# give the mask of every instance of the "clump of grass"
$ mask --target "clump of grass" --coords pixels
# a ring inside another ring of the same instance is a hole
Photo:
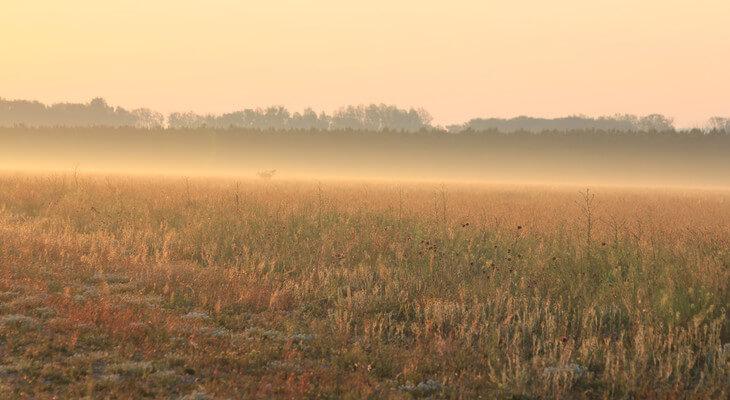
[[[7,315],[0,316],[0,325],[4,325],[10,327],[19,327],[24,328],[35,327],[38,323],[37,319],[29,316],[17,314],[11,314]]]
[[[151,362],[147,361],[128,361],[110,365],[109,364],[108,369],[109,373],[116,374],[122,376],[140,376],[148,374],[152,372],[154,368]]]
[[[196,391],[189,394],[183,396],[178,399],[181,400],[210,400],[214,398],[204,392]]]
[[[91,277],[92,281],[97,283],[102,282],[109,284],[122,284],[127,283],[131,280],[129,277],[122,274],[114,273],[106,273],[98,272]]]
[[[206,320],[210,318],[210,317],[207,313],[199,311],[191,311],[186,314],[182,316],[182,318],[190,320]]]

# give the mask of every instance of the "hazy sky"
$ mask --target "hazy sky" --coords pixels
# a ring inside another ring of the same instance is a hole
[[[426,107],[440,124],[481,116],[559,116],[578,113],[598,115],[626,112],[640,114],[658,112],[673,116],[680,126],[696,123],[712,115],[730,115],[730,0],[546,0],[416,1],[375,0],[363,1],[327,0],[276,1],[190,0],[0,0],[0,97],[37,99],[45,102],[84,101],[103,95],[110,103],[132,108],[146,106],[166,112],[177,110],[220,112],[247,107],[281,104],[296,110],[309,106],[330,111],[342,105],[377,102]]]

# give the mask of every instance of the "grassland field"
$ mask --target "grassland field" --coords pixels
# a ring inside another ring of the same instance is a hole
[[[136,177],[71,174],[4,174],[0,176],[0,399],[144,398],[180,399],[295,398],[349,399],[468,398],[527,399],[636,398],[659,399],[721,399],[730,397],[730,191],[638,188],[404,183]]]

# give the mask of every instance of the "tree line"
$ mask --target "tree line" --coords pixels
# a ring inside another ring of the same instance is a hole
[[[132,127],[149,129],[162,127],[166,120],[161,113],[144,108],[132,110],[127,110],[121,107],[111,107],[103,98],[94,98],[87,104],[75,103],[59,103],[51,105],[46,105],[37,101],[17,100],[8,100],[0,98],[0,126],[54,127],[58,126],[79,127],[103,126],[110,127]]]
[[[36,101],[0,99],[0,127],[24,126],[29,127],[131,127],[143,129],[192,129],[211,128],[216,129],[239,128],[259,130],[270,130],[395,131],[399,132],[440,131],[454,133],[490,131],[495,132],[529,132],[591,130],[625,132],[676,132],[672,119],[660,114],[641,116],[625,114],[596,118],[579,115],[552,119],[522,116],[510,119],[492,118],[476,118],[462,124],[449,125],[445,127],[433,126],[431,115],[424,109],[403,109],[392,105],[376,104],[344,107],[330,114],[323,112],[318,113],[309,108],[301,112],[291,112],[284,107],[276,106],[244,110],[221,114],[199,114],[192,112],[173,112],[166,116],[158,112],[145,108],[130,110],[109,105],[103,98],[95,98],[87,103],[62,103],[47,105]],[[730,134],[730,118],[712,117],[703,128],[704,133]]]
[[[432,119],[428,112],[422,109],[401,109],[394,106],[382,104],[378,105],[373,104],[366,106],[349,106],[336,111],[330,115],[323,112],[318,114],[313,110],[309,108],[301,112],[290,113],[285,107],[277,106],[264,109],[251,109],[218,115],[199,115],[192,112],[180,113],[171,113],[168,118],[168,127],[175,129],[220,128],[242,128],[272,130],[351,130],[382,131],[386,130],[412,132],[430,128]]]
[[[585,116],[573,116],[551,119],[522,116],[509,119],[490,118],[486,119],[479,118],[471,120],[465,124],[448,126],[449,131],[455,132],[468,131],[485,131],[494,130],[502,132],[513,132],[517,131],[538,132],[549,130],[563,131],[582,130],[595,130],[629,132],[634,131],[653,131],[662,132],[675,130],[672,119],[660,114],[653,114],[641,117],[628,114],[620,114],[615,116],[594,118]]]
[[[209,114],[203,115],[192,112],[174,112],[165,117],[160,113],[144,108],[132,110],[110,106],[103,98],[96,98],[85,104],[75,103],[62,103],[47,105],[36,101],[16,100],[8,100],[0,98],[0,126],[53,127],[132,127],[150,129],[166,127],[171,129],[228,128],[241,128],[265,130],[349,130],[382,131],[389,130],[411,132],[432,128],[431,124],[432,118],[424,109],[403,109],[389,105],[348,106],[340,109],[329,115],[323,112],[317,113],[311,109],[292,113],[284,107],[278,106],[250,109],[217,115]]]

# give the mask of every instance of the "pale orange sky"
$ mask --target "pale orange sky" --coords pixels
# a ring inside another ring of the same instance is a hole
[[[509,117],[518,115],[559,116],[574,114],[602,115],[623,112],[642,114],[658,112],[675,117],[679,126],[695,125],[714,115],[730,116],[730,0],[610,0],[412,1],[376,0],[354,2],[341,0],[276,1],[110,0],[0,0],[0,97],[35,99],[47,102],[86,101],[95,96],[105,97],[109,103],[131,108],[146,106],[165,112],[174,111],[223,112],[241,108],[279,104],[298,110],[308,106],[328,112],[343,105],[375,102],[428,108],[439,124],[452,123],[479,116]]]

